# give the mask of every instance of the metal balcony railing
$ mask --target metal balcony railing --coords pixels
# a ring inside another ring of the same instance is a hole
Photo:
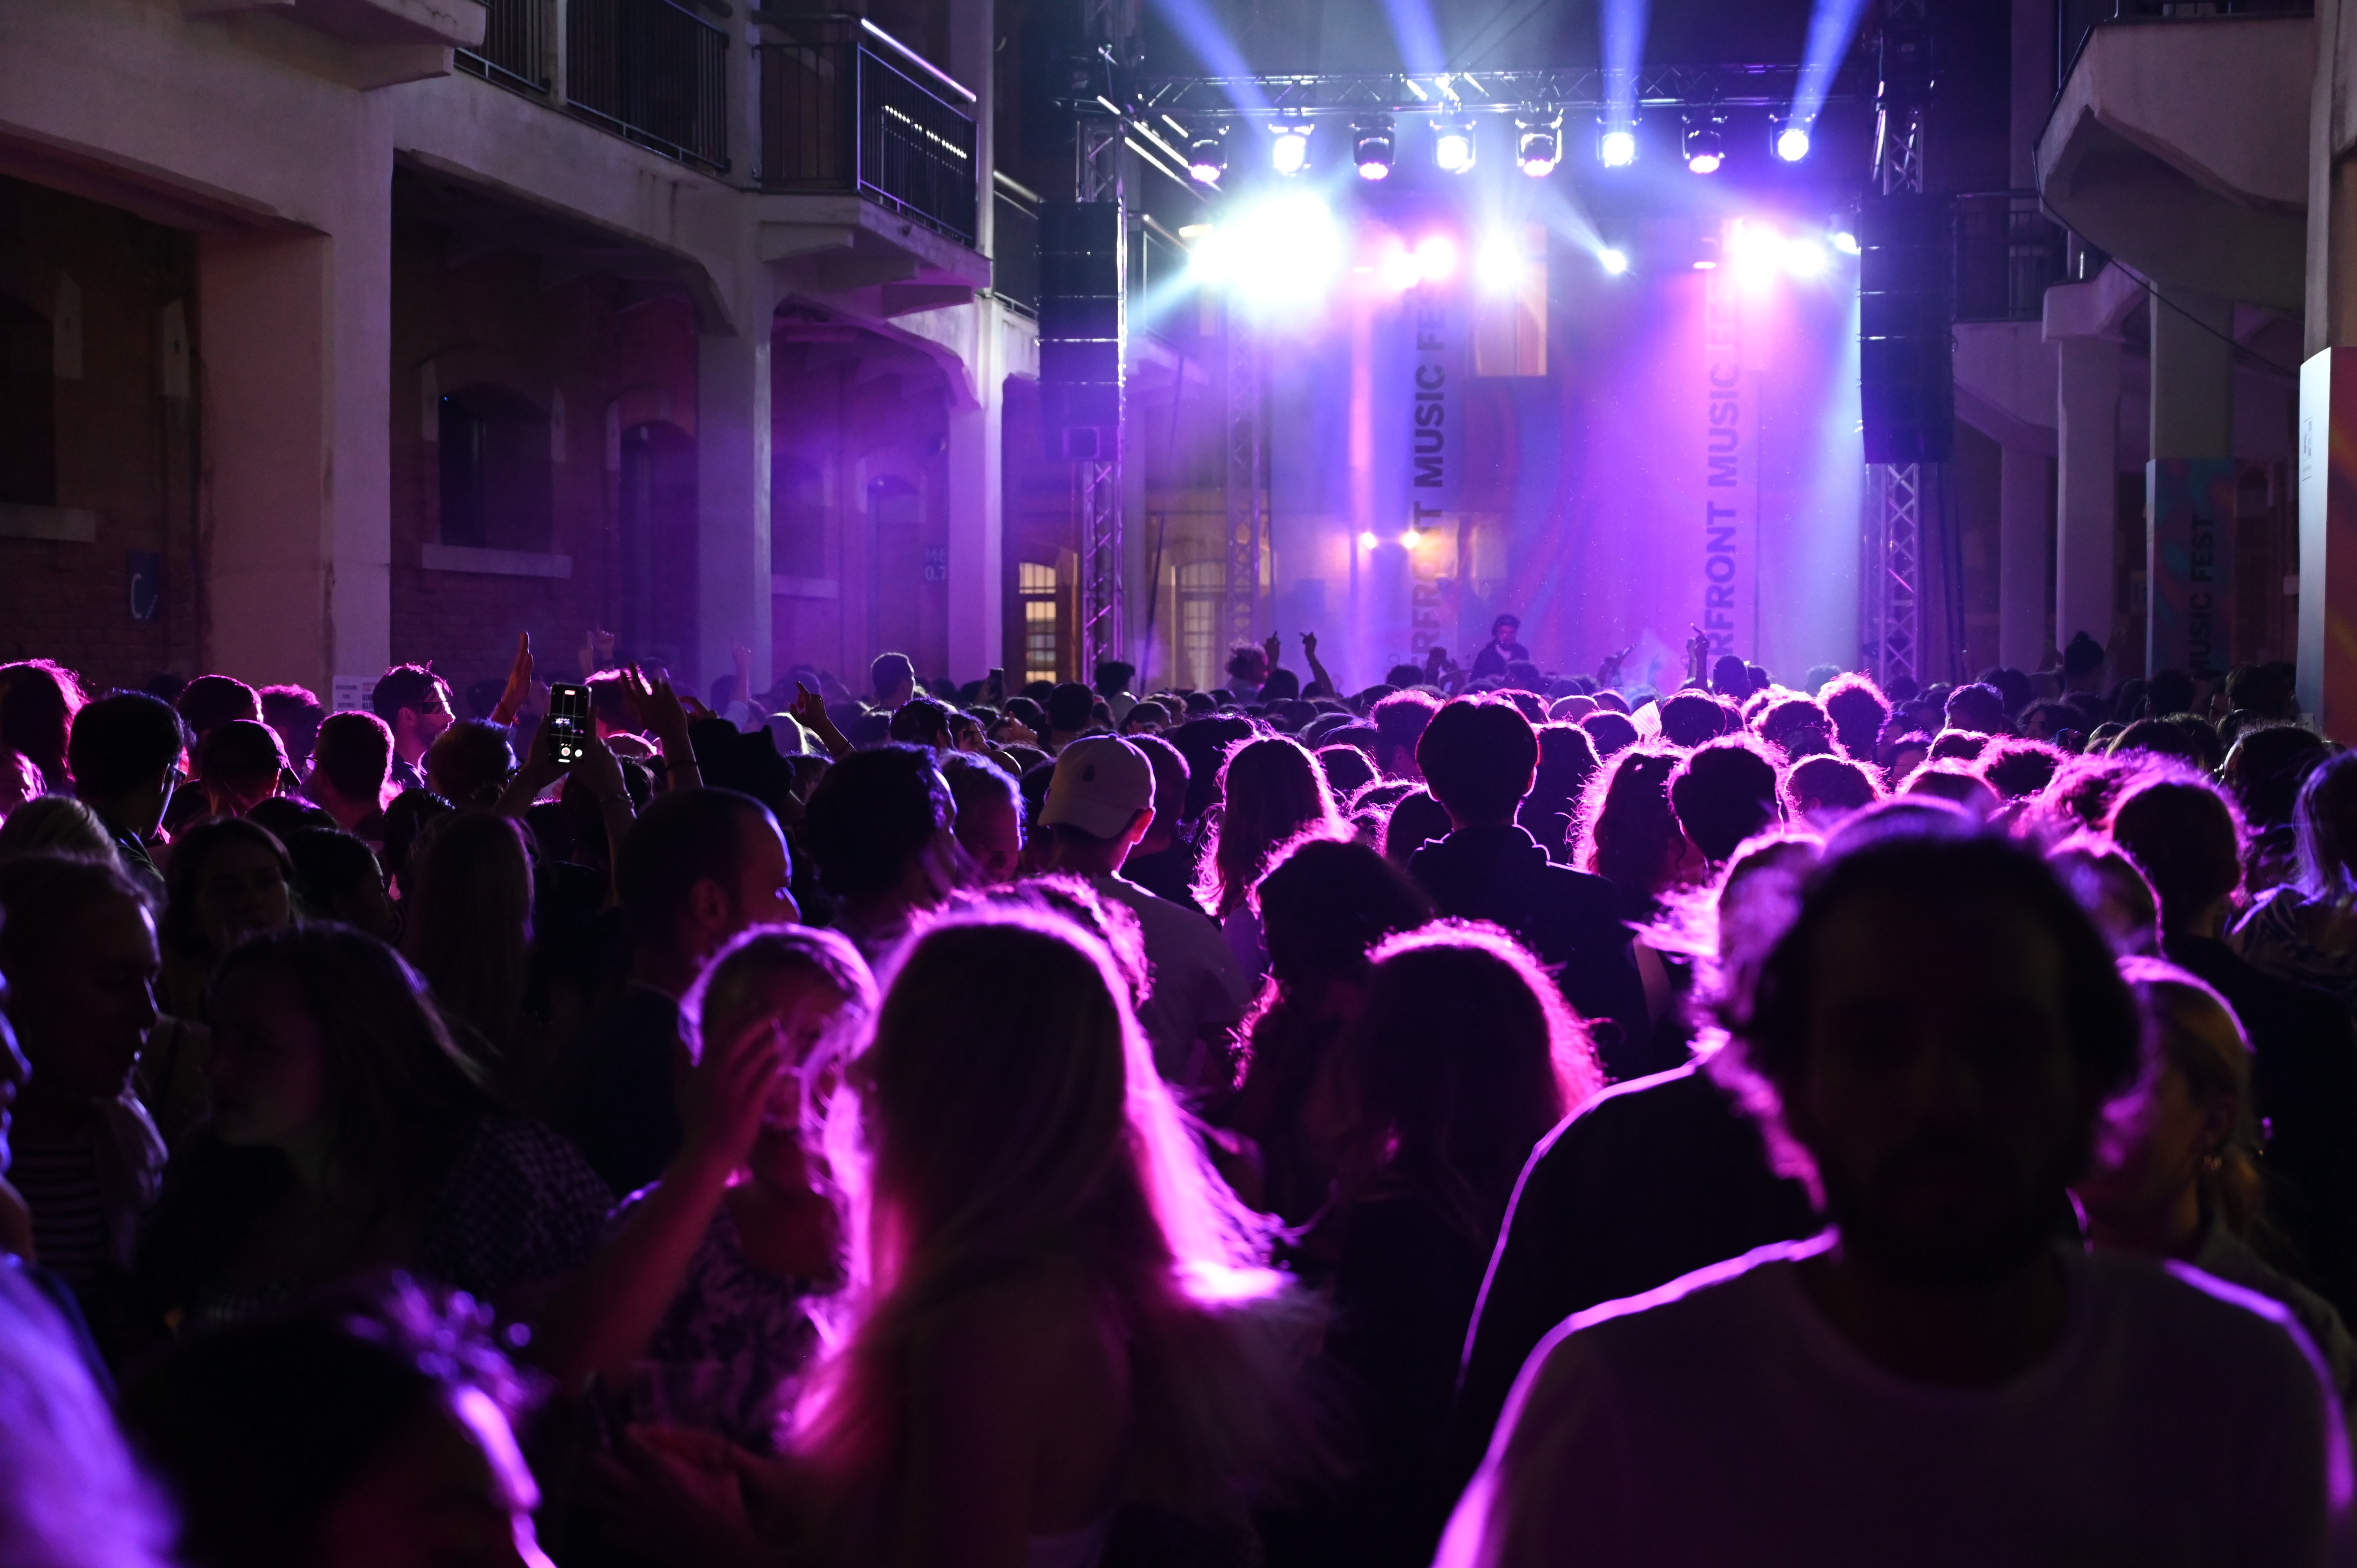
[[[718,173],[728,168],[726,125],[726,36],[720,28],[669,0],[565,0],[565,99],[568,109],[635,142],[694,166]]]
[[[2046,214],[2035,191],[1999,191],[1960,195],[1956,198],[1955,319],[1962,321],[2033,320],[2041,317],[2045,289],[2065,279],[2067,231]]]
[[[551,52],[549,45],[553,18],[551,0],[488,0],[485,39],[478,48],[457,50],[456,66],[504,86],[536,95],[546,95],[551,88]]]
[[[2055,85],[2058,93],[2066,81],[2088,34],[2098,25],[2114,22],[2158,22],[2231,16],[2276,16],[2312,14],[2312,0],[2058,0],[2055,12],[2056,33]]]
[[[968,246],[975,242],[978,198],[973,93],[862,16],[838,15],[780,17],[765,13],[760,18],[777,39],[757,47],[761,96],[761,150],[759,182],[764,189],[794,193],[851,192],[877,201]]]

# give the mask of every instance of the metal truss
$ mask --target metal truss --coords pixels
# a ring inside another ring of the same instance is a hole
[[[1261,637],[1258,593],[1265,522],[1264,493],[1263,384],[1259,346],[1250,324],[1232,306],[1224,312],[1224,371],[1227,452],[1225,495],[1225,626],[1229,642],[1258,643]]]
[[[1921,683],[1922,676],[1921,626],[1923,581],[1922,496],[1930,476],[1928,464],[1880,465],[1874,475],[1878,503],[1871,548],[1874,586],[1867,596],[1871,619],[1866,641],[1874,651],[1877,680],[1887,687],[1900,677]],[[1924,182],[1924,144],[1930,88],[1926,0],[1885,0],[1875,145],[1875,185],[1883,195],[1921,192]]]
[[[1879,466],[1876,579],[1871,597],[1877,680],[1886,686],[1902,677],[1921,682],[1921,494],[1927,465],[1910,464]]]
[[[1123,384],[1118,391],[1114,438],[1108,450],[1073,463],[1074,509],[1080,537],[1078,679],[1092,683],[1099,662],[1125,658],[1125,568],[1124,454],[1126,434],[1126,292],[1127,281],[1125,135],[1119,121],[1082,118],[1076,126],[1075,194],[1080,201],[1113,203],[1117,208],[1115,329]],[[1124,57],[1135,37],[1135,0],[1084,0],[1084,24],[1089,39],[1117,61]]]
[[[1711,107],[1783,110],[1791,107],[1798,86],[1799,64],[1655,66],[1631,74],[1596,67],[1466,72],[1275,74],[1248,77],[1144,77],[1123,81],[1117,70],[1091,80],[1089,91],[1071,104],[1081,114],[1173,117],[1174,122],[1205,122],[1275,113],[1290,117],[1376,113],[1550,112],[1560,109],[1601,111],[1615,101],[1645,108]],[[1864,101],[1869,85],[1864,67],[1850,62],[1836,75],[1827,102]]]

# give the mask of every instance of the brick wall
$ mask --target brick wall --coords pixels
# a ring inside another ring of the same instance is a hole
[[[80,318],[78,366],[70,325],[52,349],[48,388],[54,411],[54,487],[50,505],[96,513],[95,542],[0,537],[0,658],[53,657],[78,670],[91,686],[137,685],[161,671],[192,675],[197,637],[194,500],[198,487],[190,455],[199,397],[166,397],[159,344],[167,307],[178,303],[180,319],[193,328],[194,252],[190,236],[105,206],[13,179],[0,178],[0,292],[55,327],[61,307]],[[129,579],[135,553],[160,556],[162,591],[150,621],[134,618]],[[38,357],[9,366],[11,398],[40,394]],[[38,501],[42,498],[0,496],[0,501]]]
[[[696,346],[692,306],[606,276],[552,282],[553,263],[519,249],[479,252],[453,248],[450,232],[429,222],[396,220],[393,257],[392,406],[392,656],[397,660],[432,660],[457,687],[505,671],[519,631],[530,631],[543,677],[576,678],[576,653],[591,626],[625,632],[633,596],[620,558],[621,474],[609,465],[608,408],[619,421],[666,425],[664,446],[693,482]],[[551,417],[562,402],[564,462],[552,462],[550,529],[541,553],[570,557],[568,578],[427,569],[422,548],[439,538],[441,444],[425,437],[431,392],[457,393],[468,386],[496,386]],[[694,642],[693,505],[683,519],[676,505],[660,518],[651,542],[657,559],[642,656],[674,663]]]

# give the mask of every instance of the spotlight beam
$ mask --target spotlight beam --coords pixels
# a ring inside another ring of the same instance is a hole
[[[1259,85],[1243,52],[1226,32],[1204,0],[1153,0],[1155,5],[1209,70],[1232,83],[1234,89],[1226,95],[1228,107],[1265,113],[1270,108],[1267,92]]]
[[[1834,78],[1850,52],[1865,5],[1865,0],[1815,0],[1803,59],[1792,105],[1792,119],[1802,124],[1813,124],[1824,103]]]

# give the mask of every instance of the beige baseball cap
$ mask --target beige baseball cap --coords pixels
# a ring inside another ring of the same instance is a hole
[[[1100,839],[1115,839],[1126,832],[1139,811],[1152,809],[1155,786],[1152,767],[1141,750],[1118,737],[1100,736],[1079,738],[1066,745],[1059,755],[1040,818],[1042,826],[1070,825]]]

